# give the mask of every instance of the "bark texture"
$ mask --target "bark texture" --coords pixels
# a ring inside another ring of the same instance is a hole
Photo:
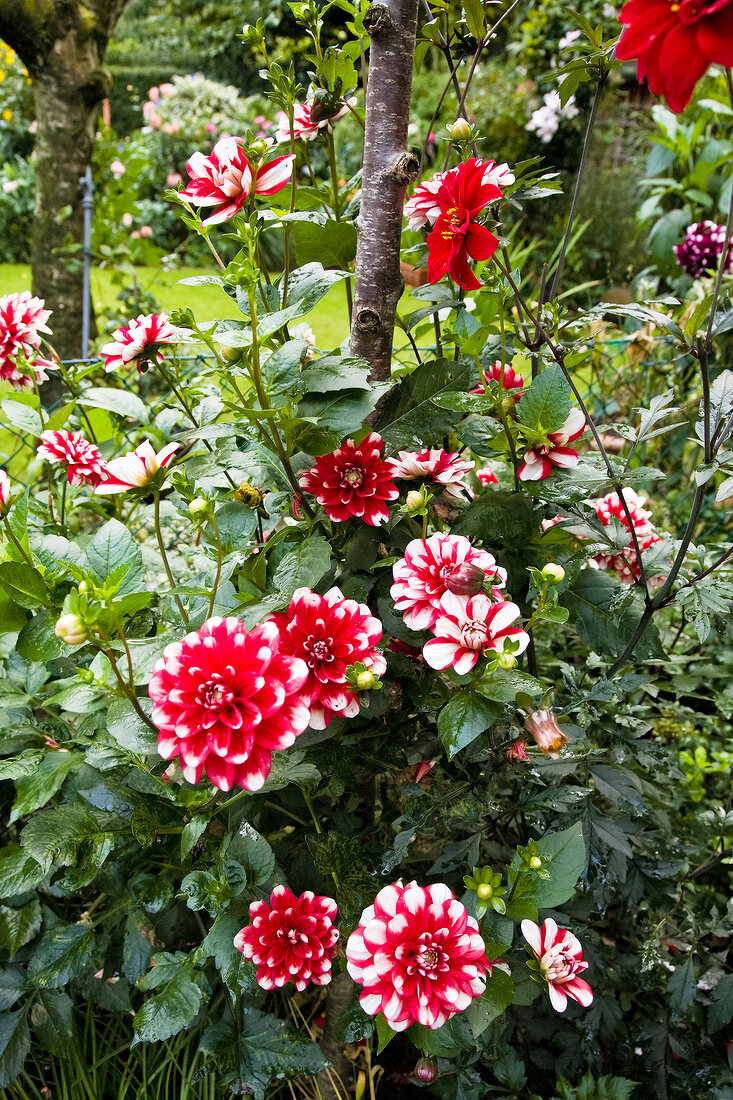
[[[64,251],[65,242],[83,243],[83,219],[80,180],[91,160],[99,104],[110,91],[110,76],[101,66],[108,40],[127,0],[0,0],[0,37],[19,54],[33,82],[37,124],[36,141],[36,187],[31,261],[33,290],[52,310],[53,343],[62,358],[73,358],[81,353],[82,272],[78,253],[72,257]],[[58,217],[66,207],[70,210],[69,216]]]
[[[351,351],[369,361],[372,381],[387,380],[390,374],[396,305],[403,289],[399,254],[405,187],[417,177],[418,159],[406,150],[416,32],[418,0],[381,0],[372,5],[363,19],[371,37],[368,86],[366,103],[364,170],[358,230],[354,311],[351,333]]]

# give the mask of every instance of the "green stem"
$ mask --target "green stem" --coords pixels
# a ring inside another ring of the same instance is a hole
[[[4,516],[3,521],[7,534],[10,540],[14,545],[26,563],[35,569],[35,566],[33,561],[13,532],[6,515]]]
[[[215,601],[222,570],[223,558],[223,548],[219,528],[215,517],[212,515],[211,520],[214,530],[216,540],[217,552],[217,566],[211,595],[209,605],[209,617],[213,616]]]
[[[66,501],[68,482],[68,480],[65,476],[63,479],[60,506],[60,523],[63,535],[66,536],[67,533],[65,516],[66,512]]]
[[[184,623],[188,625],[189,619],[181,600],[175,591],[176,587],[176,582],[171,570],[164,544],[160,522],[160,492],[155,489],[154,496],[154,523],[156,536],[165,571],[170,585],[173,592],[174,599],[178,608]]]
[[[323,831],[308,791],[302,788],[302,794],[308,809],[317,834],[322,835]],[[337,889],[339,889],[339,880],[336,872],[331,872],[332,878]]]

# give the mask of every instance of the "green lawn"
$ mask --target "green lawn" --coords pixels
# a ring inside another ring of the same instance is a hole
[[[240,316],[236,306],[228,296],[217,287],[180,286],[180,279],[211,272],[207,269],[186,268],[167,272],[153,267],[136,268],[140,288],[153,294],[165,312],[190,305],[198,322],[220,318]],[[348,334],[348,317],[344,286],[337,284],[306,318],[316,337],[316,345],[322,349],[335,348]],[[17,291],[29,290],[31,286],[30,266],[26,265],[6,264],[0,266],[0,296]],[[95,307],[113,308],[119,288],[112,284],[110,270],[94,268],[92,274],[92,294]]]

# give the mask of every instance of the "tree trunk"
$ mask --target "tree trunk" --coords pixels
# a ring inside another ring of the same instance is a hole
[[[382,381],[390,377],[396,306],[403,289],[399,258],[405,188],[418,174],[418,159],[406,150],[416,32],[418,0],[381,0],[370,8],[363,19],[371,38],[368,87],[366,101],[364,168],[358,231],[354,311],[351,335],[351,351],[369,361],[372,381]]]

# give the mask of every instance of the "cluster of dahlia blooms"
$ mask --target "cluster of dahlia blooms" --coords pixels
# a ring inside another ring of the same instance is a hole
[[[181,199],[199,207],[214,207],[213,212],[201,223],[206,226],[217,224],[230,219],[242,210],[246,200],[257,195],[270,196],[283,189],[291,178],[294,155],[290,154],[269,161],[249,156],[240,140],[227,135],[219,139],[208,157],[197,151],[190,158],[186,166],[190,181],[185,189],[178,193]]]
[[[718,270],[722,253],[725,246],[726,231],[724,226],[720,226],[709,220],[690,225],[687,229],[685,240],[672,248],[678,263],[689,276],[695,278],[714,273]],[[724,267],[726,274],[733,269],[733,240],[728,244],[728,252]]]
[[[104,368],[106,373],[135,362],[139,374],[151,363],[162,363],[165,356],[160,346],[177,344],[181,339],[180,335],[170,323],[168,315],[161,313],[145,315],[141,314],[126,325],[113,332],[111,341],[102,347],[101,354],[104,360]]]
[[[296,140],[312,141],[324,129],[331,128],[333,123],[348,113],[349,109],[355,107],[357,103],[356,97],[352,97],[345,101],[342,107],[331,115],[323,114],[322,104],[317,99],[311,99],[302,104],[294,104],[293,117],[292,137]],[[277,126],[276,139],[279,143],[290,141],[291,135],[290,123],[287,114],[280,111],[277,116]]]
[[[667,0],[627,0],[618,16],[624,27],[615,55],[621,60],[637,60],[638,81],[646,80],[653,94],[664,96],[673,112],[680,113],[690,101],[695,85],[713,63],[733,67],[733,0],[678,0],[672,4]]]
[[[402,611],[405,624],[412,630],[430,630],[433,636],[423,647],[422,653],[427,665],[441,671],[452,665],[459,675],[471,671],[481,655],[504,653],[508,640],[512,654],[523,652],[529,641],[527,632],[512,626],[521,614],[517,605],[504,599],[501,591],[506,581],[506,571],[499,567],[490,553],[473,547],[465,536],[437,533],[426,539],[415,539],[407,545],[404,557],[394,564],[391,594],[397,611]]]
[[[599,553],[588,563],[597,568],[612,571],[625,583],[632,583],[641,575],[640,565],[631,534],[632,525],[639,547],[642,552],[661,540],[651,521],[652,512],[643,507],[646,498],[638,495],[633,488],[624,488],[622,491],[626,509],[618,493],[613,492],[604,497],[593,502],[597,515],[604,527],[608,525],[613,517],[628,531],[628,543],[617,553]]]
[[[46,323],[51,311],[45,309],[43,300],[32,296],[27,290],[0,297],[0,381],[10,383],[16,390],[42,383],[47,378],[45,370],[54,368],[54,362],[40,356],[41,333],[51,333]]]
[[[476,219],[491,204],[502,197],[501,185],[507,186],[515,180],[507,166],[471,158],[453,169],[437,174],[432,180],[418,186],[403,210],[411,230],[416,231],[431,226],[426,242],[428,249],[428,282],[437,283],[447,274],[463,289],[474,290],[482,285],[470,268],[469,260],[482,261],[489,259],[498,247],[499,239]]]
[[[82,434],[64,430],[48,430],[43,432],[37,451],[37,457],[52,464],[60,464],[65,465],[68,483],[75,487],[88,486],[96,490],[107,477],[107,465],[96,445],[87,440]]]

